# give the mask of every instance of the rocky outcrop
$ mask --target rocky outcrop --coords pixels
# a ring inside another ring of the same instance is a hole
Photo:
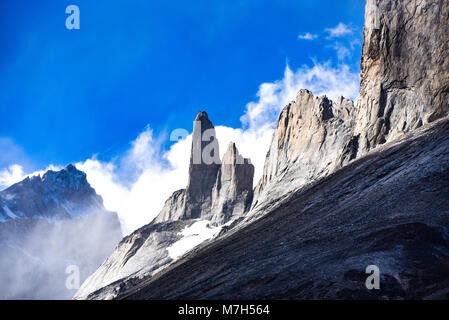
[[[170,255],[169,251],[183,240],[183,232],[199,221],[210,221],[205,231],[213,236],[219,233],[223,225],[243,217],[250,207],[253,195],[253,185],[254,167],[249,160],[242,157],[239,153],[234,143],[231,143],[221,162],[219,156],[219,145],[214,128],[206,112],[202,111],[196,117],[193,130],[188,183],[186,189],[177,190],[165,203],[163,208],[157,217],[149,224],[134,232],[122,240],[112,254],[83,284],[74,297],[76,299],[111,299],[138,282],[141,277],[152,275],[161,270],[177,259],[177,255]],[[198,244],[209,238],[199,236]]]
[[[334,103],[324,97],[314,98],[310,92],[301,89],[295,102],[291,103],[281,112],[265,164],[263,176],[256,188],[253,209],[272,204],[300,187],[326,176],[357,158],[364,156],[370,151],[383,144],[400,138],[404,135],[449,114],[449,62],[446,58],[449,47],[449,5],[447,1],[381,0],[367,0],[366,5],[363,51],[361,65],[361,89],[355,108],[350,101],[343,98]]]
[[[213,193],[211,210],[212,214],[212,221],[220,224],[224,224],[231,220],[241,217],[250,209],[253,197],[253,186],[254,168],[249,159],[243,158],[239,153],[234,143],[231,142],[223,158],[221,166],[214,186]]]
[[[215,223],[222,224],[242,216],[249,210],[253,195],[253,187],[254,167],[249,160],[242,157],[239,153],[235,144],[231,143],[221,162],[219,155],[219,144],[214,127],[210,121],[206,112],[202,111],[196,117],[193,130],[188,183],[186,189],[176,191],[166,202],[163,209],[155,219],[155,222],[174,221],[180,219],[202,219],[209,220]]]
[[[357,115],[354,136],[359,138],[359,156],[379,145],[395,139],[404,134],[442,117],[449,113],[449,61],[446,56],[449,51],[449,3],[445,0],[430,1],[402,0],[367,0],[366,5],[363,52],[361,64],[361,88],[357,106]]]
[[[189,169],[189,180],[186,190],[184,215],[183,217],[188,219],[193,218],[198,218],[210,215],[210,209],[212,205],[212,197],[213,189],[220,169],[219,146],[214,127],[210,121],[206,112],[202,111],[197,116],[194,123],[192,138],[192,144]]]
[[[351,144],[353,123],[353,115],[354,109],[353,102],[342,97],[334,103],[326,97],[315,97],[310,91],[302,90],[298,94],[296,100],[285,107],[280,114],[270,147],[267,154],[263,175],[255,189],[255,199],[252,207],[256,208],[273,201],[277,201],[298,188],[325,176],[341,167],[345,152]]]
[[[67,270],[71,273],[79,273],[80,281],[86,279],[111,252],[122,237],[120,223],[116,213],[107,211],[103,205],[103,200],[87,182],[86,174],[70,165],[60,171],[47,171],[42,177],[38,176],[28,178],[0,192],[0,271],[0,288],[1,286],[0,299],[70,299],[77,290],[73,287],[67,287],[66,282],[68,275]]]

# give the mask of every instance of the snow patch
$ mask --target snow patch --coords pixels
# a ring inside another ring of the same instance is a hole
[[[182,256],[184,254],[200,244],[205,241],[213,238],[218,235],[221,230],[222,226],[216,227],[210,227],[210,221],[206,220],[200,220],[185,228],[178,234],[183,236],[182,238],[167,248],[170,257],[175,260]]]
[[[20,218],[12,212],[7,206],[3,206],[3,209],[8,216],[12,219],[15,219]]]

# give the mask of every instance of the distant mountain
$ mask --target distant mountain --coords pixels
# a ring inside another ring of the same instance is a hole
[[[28,177],[24,180],[0,192],[0,221],[7,221],[13,219],[37,219],[41,218],[46,219],[68,219],[83,216],[86,212],[99,211],[105,211],[102,199],[89,184],[87,181],[85,173],[78,170],[72,165],[68,165],[66,168],[58,172],[52,171],[47,171],[42,177],[38,176]]]
[[[74,289],[66,289],[67,267],[73,265],[79,268],[81,281],[99,265],[111,252],[122,236],[117,214],[104,209],[102,199],[88,183],[84,172],[77,170],[72,164],[60,171],[47,171],[42,177],[36,176],[28,178],[0,192],[0,267],[2,271],[0,275],[0,299],[66,299],[73,295]]]

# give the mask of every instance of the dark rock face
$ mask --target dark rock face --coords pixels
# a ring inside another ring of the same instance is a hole
[[[235,229],[223,237],[196,250],[153,277],[145,280],[119,297],[129,299],[360,299],[395,299],[448,298],[449,290],[449,166],[449,120],[445,119],[395,144],[388,144],[325,178],[297,191],[257,220]],[[365,268],[370,265],[377,265],[381,271],[380,290],[367,290]]]
[[[83,213],[87,210],[104,210],[102,199],[88,183],[84,172],[78,171],[73,165],[69,165],[64,169],[58,172],[53,171],[49,171],[44,174],[42,178],[38,176],[29,177],[5,190],[0,192],[0,218],[7,220],[11,219],[11,215],[21,218],[71,218]]]
[[[264,167],[264,175],[256,188],[254,202],[244,221],[214,241],[198,248],[166,269],[121,294],[118,298],[139,299],[265,299],[330,299],[396,299],[449,298],[449,219],[449,119],[448,91],[449,61],[446,57],[449,50],[449,5],[448,1],[384,0],[367,0],[363,53],[361,65],[361,89],[355,110],[350,102],[342,98],[334,104],[325,97],[314,97],[309,91],[301,90],[297,98],[281,112]],[[366,269],[370,265],[378,266],[381,273],[381,290],[369,290],[365,287]]]
[[[360,145],[362,154],[378,145],[394,139],[401,135],[449,114],[449,63],[447,56],[449,49],[449,3],[444,0],[433,1],[399,0],[367,0],[366,7],[363,53],[361,65],[361,90],[357,106],[358,110],[357,124],[354,135],[360,134]]]
[[[0,270],[0,299],[70,299],[77,289],[66,287],[67,266],[76,266],[80,274],[80,281],[84,280],[111,252],[122,236],[120,223],[116,214],[108,211],[104,208],[102,199],[88,183],[84,172],[78,171],[74,166],[70,165],[58,172],[48,171],[41,177],[28,178],[0,192]]]

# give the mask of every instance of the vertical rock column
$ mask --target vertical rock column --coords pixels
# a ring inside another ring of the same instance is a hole
[[[198,218],[204,215],[203,212],[207,215],[211,211],[212,199],[212,191],[214,187],[221,164],[219,156],[219,146],[214,127],[208,117],[207,113],[202,110],[195,119],[192,140],[192,145],[189,170],[189,181],[186,189],[184,218]]]

